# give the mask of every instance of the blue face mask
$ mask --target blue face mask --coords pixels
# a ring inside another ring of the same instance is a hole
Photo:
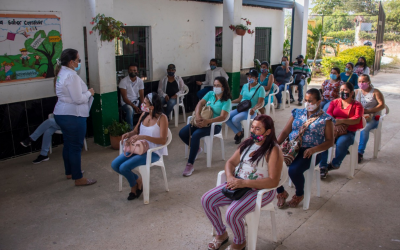
[[[248,83],[250,84],[252,84],[256,81],[252,78],[248,78]]]
[[[330,78],[333,80],[336,80],[337,78],[338,77],[334,74],[330,74]]]
[[[78,67],[75,68],[75,71],[79,71],[81,66],[81,63],[78,63]]]
[[[174,76],[175,72],[167,72],[168,74],[168,76]]]
[[[286,65],[286,61],[282,61],[282,65],[285,66]]]
[[[211,68],[211,70],[217,69],[215,68],[218,67],[213,65],[209,67]]]
[[[347,68],[343,69],[347,72],[349,69]]]
[[[261,69],[261,73],[268,73],[268,69]]]

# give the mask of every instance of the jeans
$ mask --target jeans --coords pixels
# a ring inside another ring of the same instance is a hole
[[[248,115],[248,111],[238,112],[236,108],[235,110],[230,111],[230,117],[228,121],[226,123],[233,131],[236,134],[241,131],[242,131],[242,128],[241,121],[246,120]],[[251,120],[252,119],[255,117],[257,113],[256,112],[251,116]]]
[[[43,133],[43,136],[41,150],[40,154],[43,156],[47,156],[52,143],[52,136],[56,130],[60,130],[61,129],[55,121],[54,118],[49,118],[40,125],[30,136],[30,138],[34,141],[36,141]]]
[[[126,113],[125,120],[129,125],[130,126],[130,130],[134,129],[133,128],[133,116],[135,115],[135,111],[132,106],[131,106],[127,104],[126,104],[121,107],[124,112]]]
[[[308,158],[303,158],[304,152],[309,148],[300,148],[298,155],[297,155],[290,166],[288,166],[289,171],[288,169],[289,176],[293,183],[296,189],[296,196],[300,196],[304,195],[304,189],[305,179],[303,174],[306,171],[310,168],[311,160],[312,157]],[[277,192],[280,193],[284,192],[284,188],[285,187],[282,186],[278,187]],[[318,164],[321,158],[321,154],[316,155],[316,164]]]
[[[209,127],[198,128],[189,124],[182,128],[179,133],[179,136],[184,143],[189,146],[190,135],[189,132],[190,130],[192,137],[190,143],[190,151],[189,156],[188,163],[193,164],[197,155],[199,147],[200,147],[200,140],[202,137],[209,136],[211,131],[211,126]],[[214,129],[214,134],[218,134],[221,130],[221,126],[220,125],[216,125]]]
[[[298,83],[300,84],[291,84],[289,87],[290,99],[294,99],[293,95],[292,94],[292,86],[298,86],[298,101],[301,102],[302,102],[304,97],[303,95],[304,95],[303,91],[304,89],[305,81],[304,79],[300,79],[302,80]]]
[[[363,154],[364,154],[367,143],[369,139],[369,135],[371,130],[377,128],[379,123],[379,119],[377,122],[373,117],[366,125],[364,129],[361,131],[360,136],[360,140],[358,149],[358,153]]]
[[[339,168],[342,162],[345,157],[350,146],[354,143],[355,137],[355,132],[348,131],[347,134],[341,136],[337,138],[335,143],[336,145],[335,157],[333,158],[331,163],[334,168]],[[320,167],[327,167],[328,154],[328,150],[325,151],[321,153],[321,158]]]
[[[197,96],[199,99],[200,101],[208,92],[213,90],[213,87],[209,86],[205,86],[204,88],[197,92]]]
[[[331,101],[326,99],[323,99],[321,102],[320,106],[322,110],[326,113],[329,107]]]
[[[146,153],[142,155],[133,155],[129,157],[124,156],[126,155],[121,154],[112,161],[111,166],[114,171],[122,175],[126,178],[129,183],[130,187],[134,187],[139,176],[132,172],[132,169],[142,165],[146,165],[146,161],[147,153]],[[152,163],[157,161],[161,158],[160,157],[159,155],[153,152],[151,156],[151,161]]]
[[[75,180],[82,178],[81,167],[81,152],[84,142],[86,131],[86,117],[80,117],[69,115],[53,115],[56,122],[60,127],[62,131],[64,144],[63,151],[63,156],[65,171],[65,175],[72,175],[72,179]]]
[[[282,92],[284,92],[285,86],[285,84],[282,84],[277,87],[279,87],[279,91],[276,95],[276,96],[278,103],[282,103]]]
[[[169,121],[170,118],[170,114],[173,109],[173,108],[177,103],[177,99],[175,98],[170,98],[168,102],[165,101],[165,98],[162,97],[161,99],[163,108],[166,103],[167,105],[166,109],[164,109],[164,113],[167,117]],[[176,115],[178,115],[177,113]]]

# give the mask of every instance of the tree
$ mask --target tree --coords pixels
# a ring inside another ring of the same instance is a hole
[[[383,2],[383,6],[386,16],[385,29],[386,31],[395,32],[400,32],[400,18],[399,20],[400,12],[400,1],[398,0],[387,0]]]
[[[343,1],[339,0],[313,0],[312,3],[314,6],[312,9],[312,13],[316,14],[329,15],[330,15],[335,12],[335,10],[340,8],[343,7]]]
[[[47,69],[46,78],[54,77],[54,66],[56,63],[56,59],[60,57],[62,50],[62,39],[57,42],[50,42],[49,37],[61,37],[59,32],[55,30],[51,30],[47,36],[44,30],[40,30],[35,33],[34,38],[30,38],[25,41],[25,47],[28,51],[32,53],[39,54],[43,58],[47,58],[47,63],[46,60],[41,61],[42,64],[38,66],[47,65]],[[35,49],[31,45],[39,36],[44,39],[42,43]]]

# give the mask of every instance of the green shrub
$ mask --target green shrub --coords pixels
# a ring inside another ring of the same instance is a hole
[[[367,61],[367,66],[369,67],[373,66],[375,53],[374,49],[369,46],[360,46],[347,49],[339,53],[337,57],[324,57],[321,62],[322,68],[322,73],[328,77],[332,68],[337,66],[341,72],[344,72],[345,65],[349,62],[356,64],[359,57],[364,56]]]
[[[397,35],[393,33],[385,33],[384,36],[383,40],[386,41],[393,41],[400,42],[400,35]],[[376,39],[376,34],[372,33],[368,33],[364,31],[361,31],[359,34],[360,38],[366,40],[370,40],[375,41]]]
[[[112,136],[116,137],[121,136],[126,133],[129,132],[129,125],[124,121],[121,123],[120,123],[115,120],[114,119],[111,125],[110,125],[105,129],[104,130],[104,134],[109,134]]]
[[[337,38],[342,40],[347,39],[351,41],[349,42],[354,42],[355,38],[355,31],[353,30],[348,30],[346,31],[328,32],[327,35],[329,37]]]

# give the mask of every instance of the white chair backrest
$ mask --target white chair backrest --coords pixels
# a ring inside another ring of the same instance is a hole
[[[365,119],[363,115],[362,118],[363,128],[365,128],[367,123],[366,119]]]
[[[270,96],[275,95],[279,92],[279,88],[274,82],[272,87],[273,89],[273,93],[270,94]]]
[[[166,146],[167,146],[171,143],[172,139],[172,134],[169,128],[168,129],[167,141],[165,145]]]
[[[184,85],[184,91],[183,95],[186,95],[189,91],[189,89],[187,85],[185,83]]]
[[[278,187],[282,186],[285,182],[286,184],[286,182],[288,178],[288,170],[289,170],[284,161],[283,164],[281,173],[281,177]]]
[[[385,115],[389,114],[389,110],[390,111],[388,106],[386,104],[385,107]]]

